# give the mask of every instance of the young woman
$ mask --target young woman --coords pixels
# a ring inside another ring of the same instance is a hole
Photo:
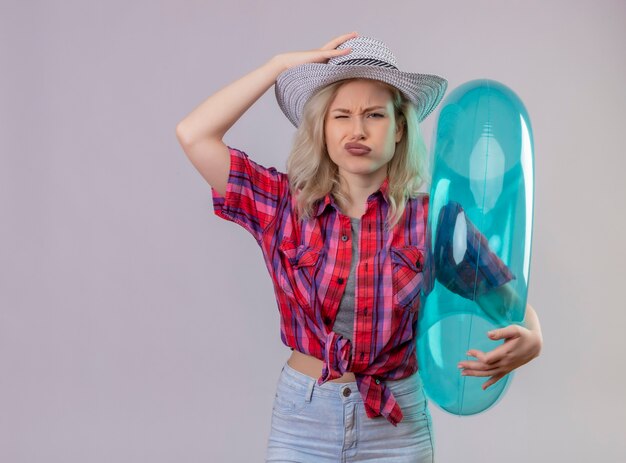
[[[419,130],[419,123],[437,107],[448,83],[438,76],[400,71],[390,50],[380,41],[351,33],[335,38],[320,49],[276,55],[264,65],[212,95],[177,125],[177,136],[187,156],[211,186],[216,215],[245,227],[258,242],[274,284],[281,321],[281,340],[294,351],[281,370],[275,398],[266,461],[315,462],[364,461],[397,462],[434,461],[431,421],[417,366],[415,332],[422,293],[428,292],[438,271],[425,240],[429,196],[418,191],[428,176],[424,163],[426,152]],[[243,151],[226,146],[222,141],[226,132],[267,89],[274,85],[279,106],[298,130],[285,173],[257,164]],[[462,374],[488,377],[485,388],[538,355],[543,341],[535,311],[528,305],[525,326],[508,326],[491,334],[491,339],[505,339],[505,343],[490,353],[471,351],[476,360],[460,362]],[[496,256],[490,253],[480,265],[489,265],[488,277],[478,283],[484,291],[503,287],[512,276]],[[462,277],[449,268],[441,268],[452,288],[462,288]]]

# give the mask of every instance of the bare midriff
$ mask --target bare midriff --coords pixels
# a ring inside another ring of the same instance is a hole
[[[288,361],[288,365],[292,368],[317,380],[321,376],[323,367],[323,362],[315,357],[300,352],[294,349]],[[342,383],[347,382],[355,382],[356,380],[353,372],[346,372],[340,378],[329,380],[332,382],[338,382]]]

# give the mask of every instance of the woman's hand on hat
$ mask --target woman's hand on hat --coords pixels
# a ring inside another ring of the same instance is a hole
[[[336,48],[344,42],[359,35],[355,32],[351,32],[337,37],[333,39],[320,48],[306,51],[289,52],[276,55],[273,59],[279,62],[284,71],[299,65],[309,63],[325,63],[331,58],[338,56],[349,54],[352,48],[348,48],[337,50]]]

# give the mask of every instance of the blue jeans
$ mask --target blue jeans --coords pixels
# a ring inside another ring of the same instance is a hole
[[[327,382],[318,387],[316,379],[297,371],[285,363],[282,369],[277,386],[272,415],[271,429],[267,444],[266,462],[316,462],[374,462],[397,463],[433,462],[433,443],[431,418],[419,373],[406,378],[386,383],[400,405],[404,416],[396,428],[382,416],[371,418],[367,417],[362,399],[354,382],[343,383]]]

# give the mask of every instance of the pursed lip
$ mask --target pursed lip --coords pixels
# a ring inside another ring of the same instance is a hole
[[[364,145],[357,143],[348,143],[344,145],[344,148],[348,151],[359,154],[363,154],[367,153],[371,151],[371,149],[365,145]]]

